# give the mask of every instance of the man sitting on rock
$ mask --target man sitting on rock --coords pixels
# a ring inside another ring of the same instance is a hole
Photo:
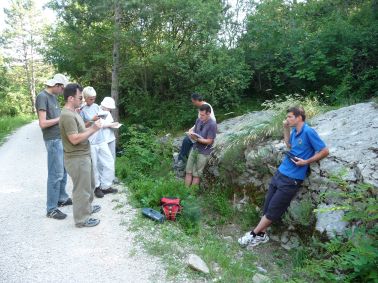
[[[187,186],[196,185],[200,184],[200,177],[202,176],[203,170],[207,163],[210,158],[211,153],[213,144],[216,136],[217,128],[216,122],[211,118],[211,107],[207,104],[203,104],[199,109],[199,117],[196,121],[193,132],[189,133],[191,139],[195,142],[191,151],[187,162],[186,169],[185,183]]]
[[[306,117],[303,108],[297,107],[293,107],[287,110],[287,117],[283,123],[285,143],[290,150],[271,180],[268,191],[266,195],[262,218],[256,227],[237,240],[242,247],[248,246],[255,246],[268,242],[269,238],[266,233],[267,228],[274,222],[280,219],[289,206],[291,201],[299,190],[306,176],[309,164],[320,160],[328,156],[329,151],[325,144],[320,138],[314,129],[308,126],[305,122]],[[293,127],[291,134],[289,129]]]
[[[187,159],[191,149],[193,145],[193,143],[190,138],[187,135],[183,140],[179,155],[178,156],[174,166],[177,170],[182,171],[185,167],[185,163]],[[193,104],[194,105],[199,108],[200,107],[205,104],[209,106],[211,110],[210,118],[216,122],[215,114],[211,105],[205,101],[204,101],[202,96],[197,93],[193,93],[191,96],[191,100]],[[188,130],[189,134],[193,132],[195,126],[194,126]],[[198,118],[200,118],[199,112],[198,114]]]

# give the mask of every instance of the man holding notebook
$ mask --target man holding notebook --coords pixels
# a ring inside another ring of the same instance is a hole
[[[187,186],[196,185],[200,184],[200,178],[207,163],[210,158],[210,155],[212,151],[212,146],[214,142],[216,135],[217,129],[217,125],[215,121],[211,117],[211,107],[207,104],[203,104],[199,109],[199,117],[196,121],[193,132],[189,132],[188,134],[191,140],[195,141],[192,149],[189,155],[186,167],[185,183]]]

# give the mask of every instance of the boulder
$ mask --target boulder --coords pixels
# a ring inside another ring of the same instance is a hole
[[[252,281],[254,283],[268,283],[272,282],[269,277],[265,276],[267,275],[263,275],[261,274],[257,273],[253,276]]]
[[[203,273],[207,274],[210,272],[208,267],[204,261],[197,255],[193,254],[189,254],[187,261],[187,264],[193,269],[197,271],[203,272]]]
[[[342,210],[334,210],[336,206],[332,205],[320,204],[318,207],[319,210],[316,215],[317,219],[316,226],[316,230],[322,233],[325,232],[329,238],[333,238],[337,235],[342,234],[345,230],[347,226],[347,222],[343,221],[344,211]]]

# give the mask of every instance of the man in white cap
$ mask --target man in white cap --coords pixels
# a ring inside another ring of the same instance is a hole
[[[60,130],[58,125],[61,111],[57,97],[57,96],[62,94],[64,89],[68,82],[67,78],[61,74],[56,74],[53,78],[48,80],[45,84],[46,88],[36,96],[36,108],[38,115],[39,125],[42,130],[44,142],[47,150],[48,168],[47,191],[47,217],[55,219],[64,219],[67,215],[58,209],[59,206],[72,205],[72,201],[69,197],[66,191],[67,175],[64,165],[63,156],[63,147],[61,139]]]

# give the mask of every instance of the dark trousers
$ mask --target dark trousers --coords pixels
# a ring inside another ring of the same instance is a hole
[[[277,170],[271,181],[268,191],[266,195],[264,207],[263,212],[266,218],[274,222],[280,219],[286,211],[290,205],[291,200],[295,197],[301,186],[303,181],[302,180],[294,179],[288,177],[282,174]]]
[[[183,141],[182,144],[179,155],[178,156],[178,160],[186,161],[189,155],[191,149],[193,145],[192,141],[190,140],[188,136],[186,136]]]

